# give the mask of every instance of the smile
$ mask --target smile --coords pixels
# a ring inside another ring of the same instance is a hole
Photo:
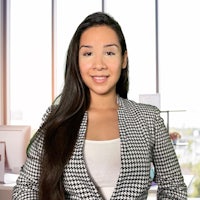
[[[108,76],[92,76],[92,79],[97,83],[105,83],[103,82],[107,81]]]

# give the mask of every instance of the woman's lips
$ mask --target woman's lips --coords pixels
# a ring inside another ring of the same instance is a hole
[[[93,80],[97,83],[105,83],[103,82],[107,81],[108,76],[92,76]]]

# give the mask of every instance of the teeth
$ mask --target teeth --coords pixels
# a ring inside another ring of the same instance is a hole
[[[106,78],[107,77],[101,76],[103,77],[94,77],[95,79],[102,80]]]
[[[107,76],[93,76],[93,79],[97,82],[101,83],[107,80]]]

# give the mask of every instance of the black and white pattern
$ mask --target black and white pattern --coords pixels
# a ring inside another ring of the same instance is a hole
[[[187,190],[176,155],[165,126],[163,120],[160,116],[160,112],[156,107],[148,105],[136,103],[133,101],[123,99],[119,97],[118,100],[119,108],[118,112],[121,148],[121,169],[117,184],[112,196],[110,200],[143,200],[147,199],[148,191],[152,181],[150,174],[151,163],[154,162],[155,172],[155,180],[158,184],[158,189],[157,200],[187,200]],[[101,200],[102,198],[88,174],[84,161],[83,150],[85,135],[87,124],[87,112],[86,112],[81,125],[77,142],[71,159],[65,167],[63,172],[64,176],[64,187],[66,191],[66,199],[73,200]],[[39,129],[35,140],[30,147],[27,160],[22,169],[16,185],[13,191],[13,200],[21,200],[25,199],[34,200],[38,199],[38,182],[40,175],[40,159],[42,155],[43,138],[42,129]]]

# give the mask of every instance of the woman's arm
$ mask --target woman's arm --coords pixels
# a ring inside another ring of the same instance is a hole
[[[49,107],[43,117],[41,126],[32,138],[28,147],[27,148],[27,158],[25,163],[22,167],[20,171],[20,174],[17,180],[16,184],[13,189],[13,193],[12,198],[14,200],[21,200],[25,199],[34,200],[39,199],[39,182],[41,170],[41,160],[43,152],[44,131],[45,131],[43,127],[53,107]]]
[[[168,133],[163,120],[160,116],[160,112],[157,110],[156,116],[155,119],[155,136],[154,157],[154,162],[156,174],[155,175],[155,180],[158,185],[157,198],[162,200],[167,199],[186,200],[187,198],[187,188],[183,178],[180,166],[173,146],[170,138],[169,133]]]
[[[40,161],[42,153],[43,135],[43,134],[37,132],[37,137],[35,137],[27,152],[27,158],[25,163],[22,167],[18,178],[16,184],[13,189],[13,193],[12,198],[14,200],[21,200],[25,199],[34,200],[39,199],[38,194],[39,188],[40,166]]]

